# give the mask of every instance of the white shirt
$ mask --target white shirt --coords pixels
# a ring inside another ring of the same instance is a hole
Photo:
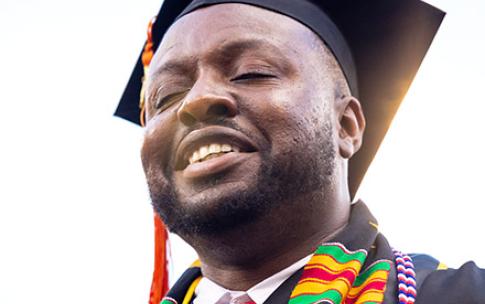
[[[246,293],[247,293],[256,304],[263,304],[277,288],[293,274],[297,271],[305,266],[312,256],[311,254],[268,278],[260,282],[246,291],[236,291],[228,290],[207,278],[203,277],[199,283],[195,291],[196,298],[193,303],[196,304],[217,304],[221,299],[225,303]]]

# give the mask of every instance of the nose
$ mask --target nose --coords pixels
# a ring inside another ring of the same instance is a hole
[[[224,86],[206,79],[199,79],[192,88],[185,98],[177,113],[178,119],[185,125],[190,126],[198,122],[204,122],[217,120],[223,118],[234,117],[237,113],[237,104],[235,100],[227,91]]]

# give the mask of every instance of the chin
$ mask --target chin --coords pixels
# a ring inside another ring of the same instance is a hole
[[[263,175],[264,169],[251,167],[244,170],[237,170],[195,182],[186,183],[186,180],[179,180],[175,179],[173,185],[164,187],[155,183],[149,183],[150,195],[155,209],[161,216],[170,231],[181,236],[204,235],[214,235],[233,230],[256,221],[266,213],[269,208],[270,197],[275,194],[275,189],[268,188],[268,183],[263,181],[268,181],[268,177]]]
[[[178,194],[178,199],[181,205],[186,209],[192,209],[196,212],[200,212],[204,210],[209,210],[213,209],[224,208],[225,202],[231,202],[242,196],[252,188],[255,186],[251,185],[246,182],[240,180],[238,181],[228,181],[215,183],[212,185],[198,187],[195,194]]]
[[[258,197],[260,192],[256,184],[257,178],[250,181],[241,180],[233,181],[235,180],[216,181],[211,185],[199,188],[196,194],[188,195],[178,194],[177,203],[179,207],[178,211],[183,211],[183,223],[176,225],[172,228],[174,232],[183,234],[186,233],[211,234],[222,233],[225,231],[232,230],[255,221],[263,215],[266,208],[262,202]]]

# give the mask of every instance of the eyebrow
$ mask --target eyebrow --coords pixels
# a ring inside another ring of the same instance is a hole
[[[278,48],[271,43],[265,40],[259,39],[242,39],[238,40],[231,41],[221,45],[218,49],[214,50],[214,52],[219,52],[219,54],[239,55],[247,51],[255,50],[259,50],[263,48],[269,48],[273,51],[280,52]]]
[[[194,58],[178,58],[176,59],[170,60],[166,62],[161,66],[155,70],[155,71],[151,76],[151,77],[156,78],[162,74],[168,73],[177,74],[185,74],[190,72],[193,68],[190,68],[195,66],[197,60]]]
[[[254,51],[267,52],[272,55],[278,57],[284,57],[281,51],[278,47],[271,43],[265,40],[261,39],[256,39],[244,39],[234,40],[221,45],[221,46],[214,50],[209,54],[209,58],[215,62],[220,61],[220,66],[226,67],[236,60],[234,59],[241,57],[245,53],[250,51]]]
[[[207,57],[210,62],[215,62],[224,67],[229,65],[246,52],[255,50],[259,51],[263,50],[269,52],[277,57],[284,57],[280,49],[273,44],[265,40],[252,38],[253,39],[242,39],[234,40],[224,43],[213,50],[210,51]],[[181,74],[191,73],[196,66],[198,60],[197,56],[188,56],[186,57],[179,57],[175,59],[168,60],[155,70],[155,71],[151,76],[156,78],[162,74],[168,73]]]

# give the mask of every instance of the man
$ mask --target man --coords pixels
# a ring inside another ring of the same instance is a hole
[[[179,1],[166,0],[155,22],[151,25],[147,42],[116,114],[145,125],[146,131],[141,154],[154,209],[170,230],[185,239],[198,253],[200,261],[188,270],[163,299],[161,303],[415,303],[485,303],[485,272],[468,263],[458,270],[446,270],[435,260],[426,256],[409,256],[393,250],[377,229],[376,221],[361,200],[352,205],[352,198],[369,164],[443,17],[440,11],[416,0],[342,1],[276,0],[217,1],[211,0]],[[162,287],[155,283],[151,303],[158,303]],[[141,90],[141,118],[139,122],[138,95]],[[143,89],[140,81],[144,73]]]

